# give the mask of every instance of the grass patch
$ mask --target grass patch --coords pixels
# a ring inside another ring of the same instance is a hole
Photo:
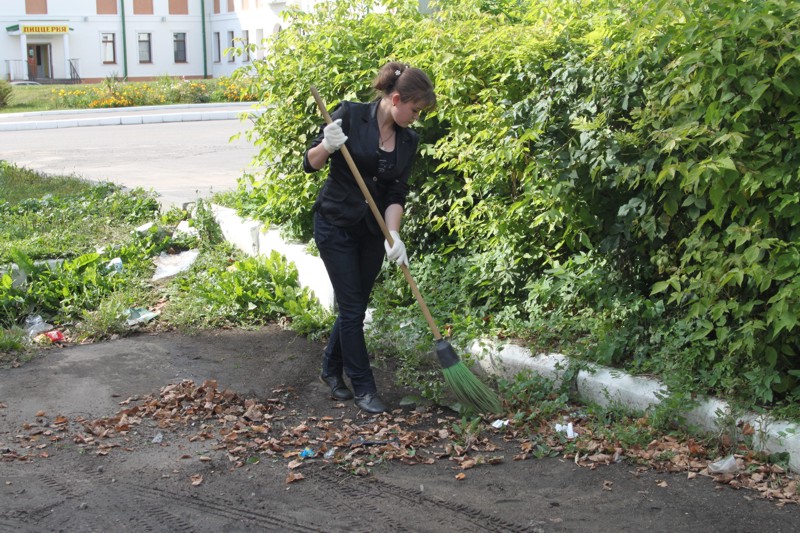
[[[29,86],[13,85],[12,90],[10,104],[4,107],[0,107],[0,113],[11,113],[34,112],[50,110],[56,109],[54,97],[52,91],[55,90],[74,88],[74,85],[51,85]]]
[[[50,178],[0,162],[0,355],[1,365],[18,364],[30,356],[36,343],[50,344],[46,337],[30,339],[25,327],[26,319],[36,317],[58,329],[68,343],[128,334],[132,331],[174,329],[189,331],[223,326],[246,327],[277,321],[300,333],[312,334],[329,328],[333,318],[299,285],[297,270],[281,256],[245,258],[225,241],[209,207],[201,200],[191,213],[175,208],[161,215],[155,197],[141,190],[124,191],[108,183],[95,184],[75,178]],[[163,280],[152,280],[158,256],[179,254],[190,249],[200,252],[194,266]],[[156,315],[144,321],[129,320],[143,311]],[[177,231],[178,224],[188,222],[190,231]],[[149,229],[139,228],[145,222],[153,222]]]
[[[0,263],[9,262],[11,250],[18,250],[33,259],[65,258],[77,256],[94,250],[105,243],[119,241],[137,225],[151,219],[158,210],[158,203],[154,196],[141,190],[125,192],[118,186],[108,183],[95,184],[73,177],[48,177],[0,161]]]
[[[77,177],[59,177],[51,178],[26,169],[17,167],[0,161],[0,203],[4,202],[13,206],[25,200],[44,197],[48,195],[59,196],[71,196],[84,193],[92,189],[95,185],[88,181]]]

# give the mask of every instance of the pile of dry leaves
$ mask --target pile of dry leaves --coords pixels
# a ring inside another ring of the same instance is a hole
[[[752,490],[754,495],[776,501],[780,505],[800,503],[796,476],[776,465],[760,462],[755,454],[744,450],[728,458],[724,469],[708,458],[708,450],[692,439],[683,441],[667,436],[656,439],[643,448],[622,448],[603,434],[595,434],[590,423],[576,423],[572,440],[548,422],[535,428],[516,426],[511,420],[492,426],[485,422],[477,432],[454,431],[459,420],[449,411],[434,407],[402,410],[374,417],[307,417],[288,409],[294,392],[290,389],[272,390],[273,397],[260,401],[226,389],[220,390],[216,381],[207,381],[199,385],[189,380],[165,386],[158,395],[127,399],[119,404],[124,407],[114,416],[90,420],[79,417],[71,420],[61,415],[51,419],[42,412],[16,436],[17,451],[0,444],[3,460],[14,461],[49,457],[48,448],[68,440],[80,447],[105,456],[113,449],[133,450],[151,430],[184,433],[189,442],[201,442],[226,458],[234,469],[267,457],[283,457],[287,462],[287,484],[303,479],[302,468],[308,460],[321,460],[333,463],[357,475],[367,474],[372,466],[382,461],[397,461],[407,464],[431,464],[441,459],[455,462],[457,480],[465,478],[470,468],[503,462],[507,451],[514,460],[527,460],[543,448],[585,467],[594,468],[627,460],[642,470],[652,469],[674,473],[686,472],[688,477],[709,476],[722,486]]]

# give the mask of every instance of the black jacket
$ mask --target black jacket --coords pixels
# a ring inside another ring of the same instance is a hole
[[[396,164],[391,170],[379,175],[378,170],[378,154],[379,134],[376,116],[378,101],[370,103],[356,103],[344,101],[331,114],[333,121],[342,117],[342,129],[348,137],[346,145],[377,206],[383,216],[387,207],[392,204],[404,206],[408,192],[408,181],[419,141],[417,133],[407,128],[396,127]],[[358,185],[341,152],[337,151],[329,158],[329,175],[314,205],[314,209],[319,212],[332,224],[343,227],[354,225],[366,217],[366,222],[371,232],[379,235],[381,232]],[[322,143],[324,125],[310,148]],[[309,165],[307,153],[304,157],[304,171],[309,172],[317,171]]]

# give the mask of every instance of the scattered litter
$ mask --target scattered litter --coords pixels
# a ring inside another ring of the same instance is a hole
[[[151,442],[155,444],[160,444],[163,440],[163,434],[159,432],[152,440]]]
[[[572,422],[563,425],[561,424],[555,424],[555,430],[561,433],[565,433],[568,439],[574,439],[576,436],[573,426]]]
[[[199,234],[198,230],[194,227],[190,226],[189,220],[182,220],[176,227],[173,233],[173,237],[183,234],[190,236],[197,237]]]
[[[54,330],[44,333],[45,336],[50,339],[51,342],[55,343],[60,342],[64,342],[66,339],[64,335],[61,331],[57,330]]]
[[[123,263],[121,258],[115,257],[109,261],[106,265],[108,269],[113,271],[120,272],[123,270]]]
[[[332,448],[325,452],[323,457],[326,459],[331,459],[334,455],[337,448],[335,447]]]
[[[170,277],[189,269],[197,258],[199,254],[199,249],[193,249],[179,254],[172,255],[162,252],[154,261],[156,265],[156,270],[152,278],[153,281]]]
[[[128,326],[134,326],[134,325],[147,323],[159,315],[159,312],[151,311],[145,308],[130,308],[126,310],[127,321],[126,322]]]
[[[34,337],[39,334],[54,329],[54,326],[45,322],[40,315],[31,315],[26,318],[24,328],[29,337]]]
[[[731,474],[736,473],[738,469],[735,457],[732,455],[729,456],[709,464],[708,467],[709,472],[715,474]]]
[[[491,424],[493,428],[499,429],[508,425],[510,421],[509,419],[501,420],[500,419],[493,421]]]
[[[308,447],[307,447],[300,452],[299,453],[299,457],[304,458],[314,457],[317,453],[315,451]]]
[[[153,222],[148,222],[136,228],[135,231],[140,234],[145,234],[156,224]]]

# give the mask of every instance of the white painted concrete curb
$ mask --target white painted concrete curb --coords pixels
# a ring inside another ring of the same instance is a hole
[[[226,110],[212,104],[191,104],[156,106],[144,106],[128,108],[112,108],[50,111],[12,114],[11,120],[16,117],[25,118],[33,117],[38,120],[9,121],[0,121],[0,131],[19,131],[113,125],[130,125],[177,122],[185,122],[240,119],[243,114],[258,115],[263,111],[255,108],[253,102],[225,103]],[[71,118],[58,118],[68,114]],[[208,112],[209,107],[217,108]]]
[[[334,299],[333,290],[323,263],[321,259],[307,253],[305,244],[288,243],[282,238],[279,231],[275,229],[265,229],[260,223],[240,218],[235,210],[217,205],[212,205],[212,210],[225,238],[246,254],[253,256],[258,255],[269,255],[274,251],[280,253],[289,261],[294,263],[298,271],[300,287],[306,287],[313,291],[320,304],[331,310],[334,305]]]
[[[18,122],[0,123],[0,131],[21,131],[95,126],[114,125],[131,125],[174,122],[186,122],[220,120],[230,120],[239,119],[244,112],[236,110],[226,111],[177,113],[168,113],[156,115],[125,115],[114,117],[93,118],[61,119],[30,122]]]
[[[595,365],[588,365],[588,370],[579,370],[575,381],[578,397],[583,401],[590,401],[603,406],[616,405],[632,411],[642,411],[661,403],[660,398],[668,392],[667,388],[657,380],[629,375],[621,371]],[[561,384],[570,366],[569,358],[560,354],[534,354],[526,349],[509,343],[503,344],[488,340],[473,343],[470,352],[475,358],[479,367],[491,374],[511,378],[521,370],[529,370]],[[800,428],[790,423],[755,414],[749,413],[728,421],[729,424],[747,423],[754,428],[753,443],[755,450],[770,453],[790,453],[789,468],[795,472],[800,472]],[[715,398],[707,398],[684,413],[688,424],[710,433],[725,430],[724,422],[732,416],[730,404]]]
[[[264,230],[260,223],[246,220],[238,216],[233,209],[213,205],[212,209],[226,239],[245,253],[252,255],[267,255],[274,251],[281,253],[298,268],[300,285],[312,289],[321,304],[331,309],[334,302],[333,291],[321,259],[307,254],[305,245],[286,243],[275,229]],[[668,392],[666,387],[656,380],[630,375],[620,371],[596,365],[584,365],[586,369],[578,370],[574,383],[579,399],[605,406],[616,405],[631,411],[643,411],[660,403],[660,398]],[[572,363],[567,356],[555,353],[535,355],[525,348],[508,343],[501,344],[491,339],[473,343],[469,350],[476,360],[479,368],[488,374],[510,378],[525,370],[532,371],[560,385],[566,379]],[[774,420],[754,414],[747,414],[736,418],[735,423],[746,422],[754,428],[754,445],[757,451],[790,454],[789,467],[796,472],[800,472],[800,429],[787,422]],[[726,402],[710,397],[685,412],[687,423],[709,433],[724,430],[720,425],[731,416],[731,408]]]

